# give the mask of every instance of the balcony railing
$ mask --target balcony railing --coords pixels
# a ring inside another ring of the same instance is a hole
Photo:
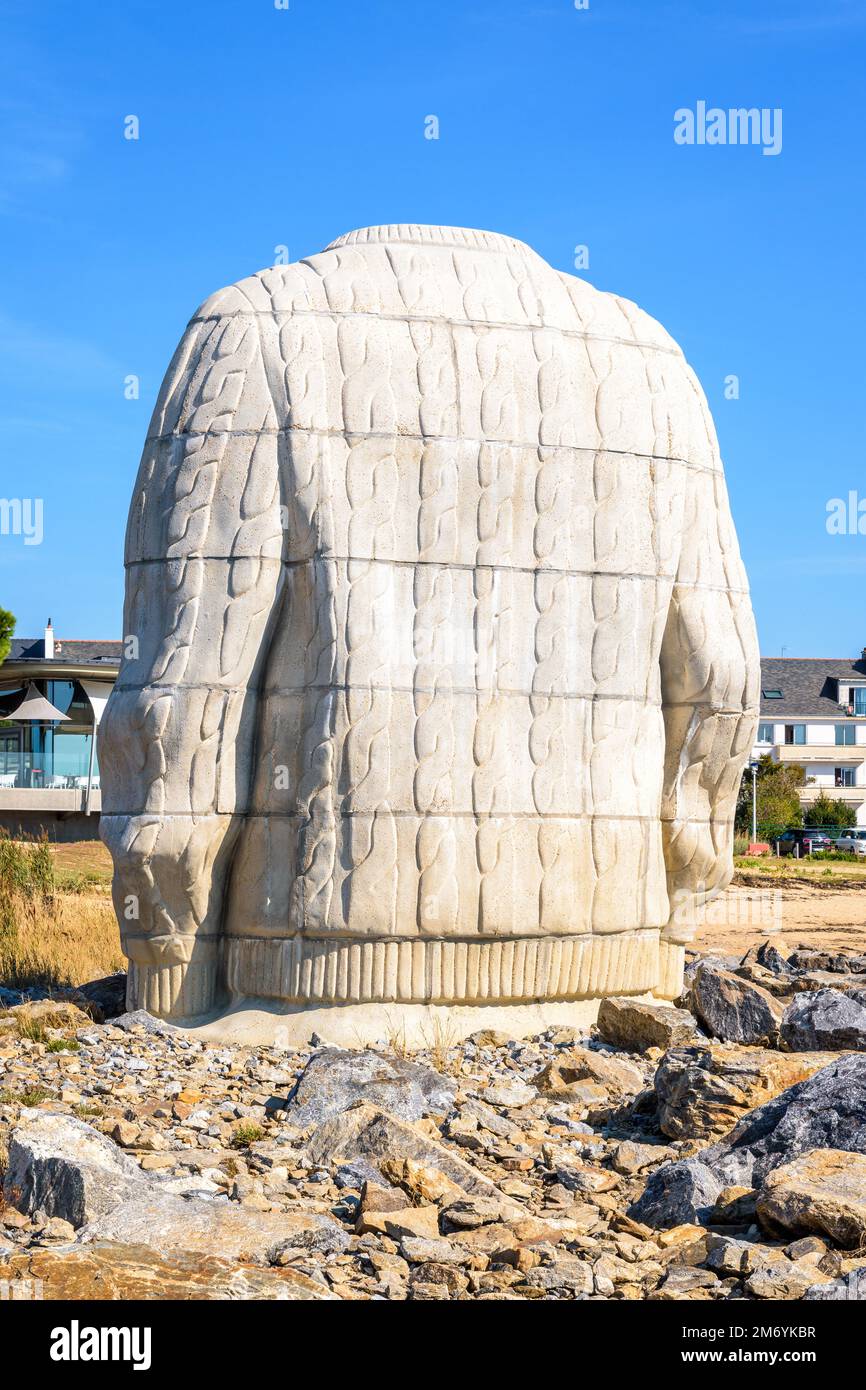
[[[833,800],[839,800],[849,803],[859,805],[866,799],[866,786],[855,787],[847,786],[838,787],[831,784],[819,785],[814,783],[799,789],[800,799],[805,804],[810,804],[823,794]]]
[[[779,744],[776,749],[779,762],[798,763],[803,764],[817,762],[835,764],[858,764],[866,761],[866,745],[806,744]]]

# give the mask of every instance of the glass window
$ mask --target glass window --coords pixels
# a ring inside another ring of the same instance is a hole
[[[4,717],[19,705],[25,691],[5,691],[0,694],[0,777],[9,778],[17,767],[16,786],[55,789],[86,783],[89,769],[93,720],[92,709],[79,682],[68,681],[38,680],[34,683],[39,694],[67,716],[67,721],[46,723],[25,721],[18,725]],[[93,780],[98,787],[98,765],[94,755]]]
[[[759,723],[758,729],[757,742],[771,744],[774,742],[774,725],[771,723]]]
[[[835,785],[837,788],[842,787],[852,787],[855,785],[854,778],[854,768],[841,768],[837,767],[835,770]]]
[[[780,689],[772,688],[770,689],[762,689],[762,695],[764,699],[782,699],[782,692]]]
[[[840,725],[835,725],[835,741],[836,745],[855,745],[855,726],[846,724]]]
[[[785,744],[806,744],[806,726],[803,724],[794,724],[792,725],[785,725]]]
[[[861,688],[856,688],[852,691],[854,697],[853,702],[855,715],[866,715],[866,687]]]

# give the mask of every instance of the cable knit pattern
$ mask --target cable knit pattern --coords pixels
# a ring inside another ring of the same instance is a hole
[[[228,993],[312,1004],[562,1001],[652,989],[673,998],[696,909],[729,880],[734,798],[756,720],[758,663],[754,626],[711,419],[700,387],[671,337],[636,306],[552,269],[524,243],[492,232],[408,225],[360,229],[298,264],[272,267],[212,296],[193,317],[168,371],[145,446],[128,526],[125,634],[138,638],[110,700],[101,735],[105,837],[115,858],[115,899],[133,969],[130,999],[172,1018],[202,1011]]]

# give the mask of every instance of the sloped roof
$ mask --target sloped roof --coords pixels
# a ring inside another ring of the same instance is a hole
[[[866,678],[866,660],[846,658],[833,659],[815,658],[761,658],[761,716],[767,718],[822,716],[840,719],[846,717],[837,704],[836,681],[842,679],[843,689],[847,681],[863,682]],[[782,699],[766,699],[764,692],[771,689],[782,690]]]
[[[82,639],[67,639],[55,637],[55,653],[53,661],[59,665],[119,665],[122,653],[122,644],[120,640]],[[45,662],[43,637],[31,638],[13,637],[7,661],[34,661]]]

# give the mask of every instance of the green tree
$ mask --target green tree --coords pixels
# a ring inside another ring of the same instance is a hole
[[[804,766],[799,764],[776,762],[768,753],[759,759],[757,774],[757,828],[759,840],[771,841],[777,838],[786,828],[803,825],[803,810],[798,792],[807,782]],[[752,823],[752,773],[747,765],[741,784],[734,821],[739,834],[751,835]]]
[[[856,811],[852,806],[841,799],[832,799],[822,792],[816,800],[808,808],[805,814],[805,825],[810,826],[835,826],[846,828],[856,824]]]
[[[11,642],[15,627],[16,620],[14,615],[8,611],[0,608],[0,664],[5,661],[9,653]]]

